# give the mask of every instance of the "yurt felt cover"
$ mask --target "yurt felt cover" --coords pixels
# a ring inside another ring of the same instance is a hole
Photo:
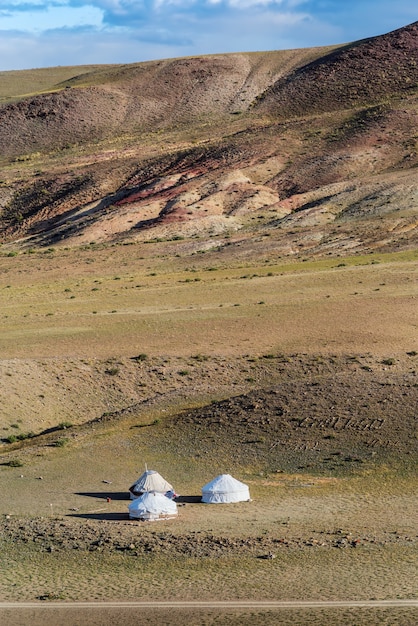
[[[223,474],[218,476],[203,487],[202,488],[202,502],[207,503],[230,503],[242,501],[250,501],[250,495],[248,486],[232,477],[230,474]]]
[[[129,518],[137,518],[156,519],[167,516],[173,516],[177,515],[177,507],[176,503],[160,493],[156,492],[145,492],[139,497],[132,501],[129,506]]]
[[[134,495],[140,495],[145,492],[154,491],[164,494],[171,491],[174,492],[173,486],[169,483],[155,470],[146,470],[128,490]]]

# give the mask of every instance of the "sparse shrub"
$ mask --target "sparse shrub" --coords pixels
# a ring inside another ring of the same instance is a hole
[[[55,446],[53,447],[64,447],[68,442],[68,438],[64,438],[64,437],[55,441],[53,445]]]
[[[23,466],[23,462],[19,459],[11,459],[10,461],[6,463],[7,466],[12,467],[21,467]]]
[[[143,361],[147,360],[148,357],[147,354],[143,353],[140,354],[134,357],[132,357],[132,360],[137,361]]]
[[[22,441],[32,438],[36,435],[32,432],[27,432],[29,433],[19,433],[17,436],[17,440]]]
[[[38,600],[43,601],[52,601],[63,600],[65,596],[61,593],[56,593],[48,592],[37,597]]]
[[[105,370],[105,373],[109,375],[113,376],[118,374],[120,370],[119,371],[119,367],[115,366],[112,366]]]
[[[189,370],[179,370],[178,373],[181,376],[186,376],[190,373]]]
[[[73,425],[71,422],[67,421],[62,421],[64,422],[60,422],[57,427],[60,430],[64,430],[73,426]]]
[[[382,360],[382,364],[390,366],[395,364],[396,362],[394,358],[387,358]]]
[[[10,435],[6,437],[5,440],[6,443],[15,443],[17,440],[17,436],[15,435]]]
[[[190,357],[195,360],[201,362],[206,361],[210,358],[208,356],[200,354],[196,354],[198,355],[194,355]]]

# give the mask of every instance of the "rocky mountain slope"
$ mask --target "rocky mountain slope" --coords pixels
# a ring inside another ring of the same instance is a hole
[[[418,243],[417,214],[418,22],[388,34],[338,47],[260,53],[219,55],[133,64],[74,69],[71,77],[67,67],[65,79],[36,95],[3,97],[0,109],[0,147],[2,166],[0,193],[1,242],[4,250],[55,245],[71,246],[94,242],[150,241],[157,239],[188,239],[190,254],[204,248],[209,239],[221,247],[249,243],[256,248],[268,247],[281,255],[323,255],[412,248]]]

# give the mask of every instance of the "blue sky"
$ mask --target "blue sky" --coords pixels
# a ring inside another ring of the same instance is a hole
[[[285,49],[342,43],[384,33],[418,20],[417,0],[0,0],[0,70],[20,69],[98,63],[126,63],[163,58],[229,52]]]

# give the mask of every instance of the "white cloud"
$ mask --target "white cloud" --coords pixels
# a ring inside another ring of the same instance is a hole
[[[0,13],[0,31],[19,31],[29,33],[43,32],[52,29],[65,27],[70,28],[85,26],[98,27],[102,25],[103,14],[99,8],[89,5],[78,7],[61,6],[57,5],[38,9],[30,9],[26,11],[18,11],[5,14]]]
[[[226,3],[231,7],[239,9],[245,9],[250,7],[259,6],[265,7],[275,5],[283,5],[283,0],[230,0]]]
[[[53,4],[53,1],[43,0],[3,0],[2,4],[9,9],[14,7],[24,9],[25,7],[38,6],[44,7],[49,4]],[[55,0],[54,4],[67,4],[69,0]]]

